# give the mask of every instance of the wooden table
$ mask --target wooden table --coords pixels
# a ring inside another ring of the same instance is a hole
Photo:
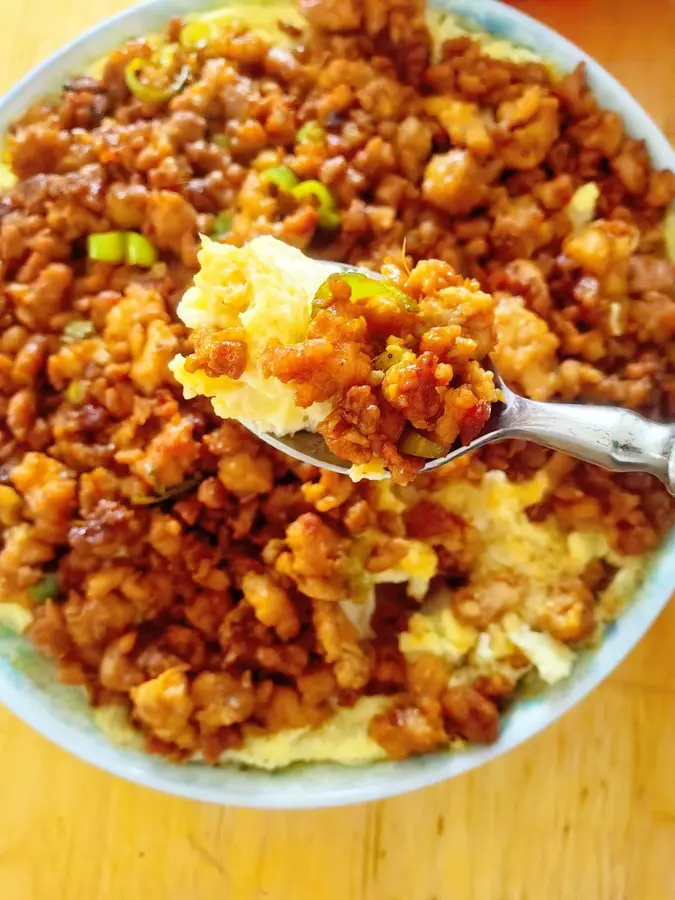
[[[671,605],[636,651],[591,698],[525,747],[479,771],[440,786],[386,802],[331,811],[279,813],[227,809],[171,798],[121,781],[81,763],[45,741],[5,711],[0,709],[0,899],[5,900],[371,900],[674,900],[675,889],[675,603]],[[671,0],[524,0],[519,6],[548,22],[580,44],[618,76],[675,140],[675,52],[675,2]],[[23,5],[0,0],[5,15],[0,33],[0,91],[69,38],[125,5],[125,0],[23,0]]]

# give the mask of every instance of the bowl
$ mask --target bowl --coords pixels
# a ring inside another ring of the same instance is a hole
[[[448,754],[435,754],[399,762],[382,762],[360,767],[344,767],[328,764],[298,765],[277,773],[248,770],[231,766],[211,767],[196,762],[177,766],[129,747],[112,745],[95,724],[82,691],[56,684],[50,663],[40,657],[25,640],[0,629],[0,701],[41,734],[82,759],[123,778],[171,794],[212,802],[258,808],[315,808],[370,801],[429,786],[478,767],[506,753],[558,719],[606,677],[640,639],[665,606],[674,587],[675,535],[672,531],[656,555],[640,590],[620,618],[611,626],[602,645],[580,657],[570,678],[544,693],[518,701],[504,718],[501,736],[495,744]],[[545,26],[495,0],[435,0],[434,7],[468,17],[486,31],[536,51],[566,72],[585,61],[590,85],[603,106],[619,111],[631,135],[644,139],[655,164],[661,168],[675,168],[675,151],[646,112],[614,78],[581,50]],[[55,89],[67,76],[80,71],[130,37],[155,31],[171,17],[225,5],[206,0],[150,0],[99,24],[32,71],[0,101],[0,133],[32,103]]]

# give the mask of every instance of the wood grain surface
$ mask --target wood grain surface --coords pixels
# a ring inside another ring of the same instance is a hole
[[[438,900],[675,900],[675,605],[671,604],[639,647],[602,687],[560,722],[519,750],[479,771],[417,794],[365,806],[316,812],[270,813],[222,808],[171,798],[122,782],[66,755],[0,708],[0,900]],[[524,0],[516,5],[554,26],[594,55],[622,80],[675,140],[675,1],[669,0]],[[60,44],[125,5],[124,0],[25,0],[20,4],[0,0],[0,91],[5,89]]]

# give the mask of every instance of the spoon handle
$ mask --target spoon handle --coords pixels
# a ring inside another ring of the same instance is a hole
[[[636,413],[616,407],[538,402],[515,396],[501,422],[507,437],[523,438],[551,449],[561,451],[580,459],[617,472],[633,471],[650,473],[662,481],[671,494],[675,495],[675,423],[659,423],[651,421]]]

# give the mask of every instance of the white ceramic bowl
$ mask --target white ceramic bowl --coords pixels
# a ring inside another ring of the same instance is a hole
[[[83,759],[121,777],[169,793],[207,801],[252,807],[275,808],[321,807],[366,801],[395,795],[445,780],[500,756],[555,721],[607,676],[642,636],[666,604],[675,586],[675,532],[671,532],[635,599],[609,631],[603,644],[580,659],[570,679],[537,697],[521,700],[506,716],[500,738],[495,744],[452,754],[435,754],[400,762],[379,763],[355,768],[324,764],[300,765],[276,774],[229,767],[216,768],[197,763],[176,766],[132,749],[111,745],[94,724],[84,697],[79,690],[56,684],[51,666],[25,641],[0,630],[0,701],[44,736]],[[435,6],[467,16],[489,32],[536,51],[568,72],[583,60],[587,66],[589,83],[603,105],[620,112],[630,133],[645,140],[656,166],[675,169],[675,152],[653,121],[619,83],[582,51],[546,27],[494,0],[436,0]],[[36,68],[0,101],[0,133],[33,102],[53,91],[70,74],[76,73],[129,38],[156,30],[171,17],[223,5],[213,0],[151,0],[98,25]]]

